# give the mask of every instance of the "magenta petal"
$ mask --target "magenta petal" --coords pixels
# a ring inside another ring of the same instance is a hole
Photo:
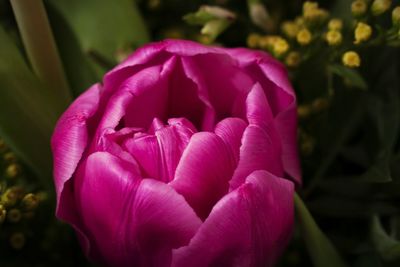
[[[245,97],[254,83],[253,79],[245,72],[237,66],[237,62],[232,58],[224,54],[209,54],[198,57],[182,58],[186,70],[191,72],[192,77],[196,76],[201,92],[207,95],[210,102],[214,108],[219,119],[221,119],[228,114],[231,114],[234,109],[235,105]],[[210,62],[214,62],[211,65]]]
[[[173,251],[172,267],[184,267],[189,266],[193,267],[214,266],[245,267],[273,266],[288,242],[292,232],[294,212],[293,207],[294,186],[292,182],[275,176],[265,171],[255,171],[247,178],[246,182],[234,191],[227,195],[217,203],[206,220],[192,239],[189,245]]]
[[[232,176],[234,163],[233,157],[223,141],[216,134],[205,132],[201,132],[193,135],[189,143],[182,156],[175,173],[175,178],[170,184],[178,193],[182,194],[200,217],[205,218],[213,206],[223,195],[227,193],[229,184],[228,182]]]
[[[197,90],[198,98],[201,100],[205,107],[205,109],[201,126],[202,130],[209,131],[213,129],[216,121],[216,112],[210,100],[208,92],[207,87],[206,81],[205,81],[203,76],[199,75],[198,67],[196,65],[193,60],[186,58],[181,58],[184,72],[187,78],[188,78],[197,86]]]
[[[115,92],[108,102],[103,116],[98,129],[99,134],[106,128],[116,128],[121,122],[127,127],[142,127],[147,129],[155,117],[161,118],[165,118],[167,114],[168,86],[170,74],[176,63],[176,59],[172,58],[163,65],[152,66],[141,70],[140,72],[134,73],[121,84],[117,92]]]
[[[134,167],[127,163],[105,152],[98,152],[89,156],[76,181],[76,198],[79,205],[82,221],[92,244],[93,250],[90,256],[108,266],[168,266],[171,258],[171,250],[187,244],[202,223],[182,197],[166,184],[150,179],[142,179],[135,174]]]
[[[249,124],[253,124],[261,126],[266,126],[273,121],[273,115],[268,101],[266,97],[262,88],[259,83],[256,83],[248,94],[245,105],[246,107],[246,116]]]
[[[154,178],[166,182],[171,181],[175,175],[175,171],[180,160],[181,156],[189,141],[193,133],[192,129],[195,128],[188,121],[182,120],[170,120],[170,125],[157,130],[153,135],[142,134],[144,135],[129,139],[123,144],[124,148],[135,158],[142,168],[144,176]]]
[[[246,122],[241,119],[237,118],[226,118],[217,124],[214,131],[216,135],[220,137],[230,149],[230,153],[234,156],[235,160],[235,164],[237,164],[239,160],[239,155],[242,137],[243,133],[247,126]]]
[[[72,222],[71,214],[67,214],[73,209],[64,208],[65,202],[71,202],[70,189],[63,193],[66,182],[71,178],[88,144],[90,136],[88,122],[98,108],[99,96],[101,88],[100,84],[95,84],[79,97],[74,102],[60,118],[55,128],[51,141],[51,145],[53,153],[54,165],[54,175],[57,198],[57,209],[56,213],[59,218]]]
[[[289,81],[287,72],[282,64],[267,54],[263,52],[247,49],[238,48],[240,49],[226,49],[227,53],[238,60],[240,66],[262,85],[269,101],[275,118],[275,122],[279,135],[281,136],[283,145],[282,152],[283,165],[286,173],[290,175],[297,183],[301,184],[301,172],[298,154],[297,141],[297,125],[296,98],[295,93]]]
[[[276,155],[281,155],[281,144],[274,128],[262,128],[256,125],[249,125],[244,132],[242,140],[242,145],[240,149],[240,159],[238,165],[230,182],[230,190],[236,189],[239,186],[244,182],[247,176],[255,170],[266,170],[277,176],[282,176],[283,174],[282,159]]]

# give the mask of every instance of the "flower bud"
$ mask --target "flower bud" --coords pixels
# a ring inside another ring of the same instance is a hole
[[[316,98],[312,103],[312,108],[313,112],[317,113],[322,111],[328,108],[329,106],[329,100],[325,98]]]
[[[26,242],[25,237],[23,233],[18,232],[13,234],[12,234],[9,241],[12,248],[19,250],[23,248]]]
[[[304,131],[300,131],[300,149],[303,155],[307,156],[311,154],[313,151],[315,147],[315,142],[314,138],[305,132]]]
[[[255,33],[252,33],[248,35],[247,40],[247,46],[251,48],[255,48],[259,47],[259,44],[261,37],[260,35]]]
[[[355,30],[354,35],[355,39],[354,43],[357,44],[366,41],[371,37],[372,33],[372,29],[369,25],[362,22],[359,22]]]
[[[304,46],[309,44],[310,43],[312,39],[312,35],[310,31],[308,29],[304,28],[305,29],[300,30],[297,35],[296,37],[297,41],[299,44]]]
[[[296,17],[294,21],[297,26],[299,27],[303,27],[305,24],[304,18],[300,16],[299,16],[297,17]]]
[[[317,2],[307,1],[303,3],[303,14],[304,14],[312,10],[318,9],[318,4]]]
[[[299,105],[297,109],[297,111],[299,118],[306,118],[310,116],[308,115],[310,115],[312,111],[311,112],[311,107],[308,105]]]
[[[392,12],[392,22],[394,26],[400,26],[400,6],[398,6],[394,8]]]
[[[279,37],[279,36],[272,35],[269,35],[261,37],[259,44],[261,49],[268,50],[272,50],[275,42]]]
[[[249,1],[249,9],[250,17],[253,23],[259,27],[267,31],[271,31],[274,27],[274,23],[269,14],[263,3],[260,1]]]
[[[3,223],[7,215],[7,211],[3,205],[1,203],[0,206],[0,224]]]
[[[236,18],[235,13],[223,8],[215,6],[210,6],[204,5],[206,6],[201,6],[197,12],[188,14],[184,16],[184,20],[188,23],[194,25],[202,25],[201,33],[205,35],[209,38],[211,42],[229,26]]]
[[[374,0],[371,7],[371,12],[374,16],[378,16],[382,14],[387,11],[390,7],[392,3],[392,1],[390,0]]]
[[[298,26],[295,22],[289,21],[284,21],[281,27],[282,32],[289,38],[293,39],[296,38],[297,34],[298,33],[300,29],[299,24]]]
[[[30,193],[26,195],[25,195],[23,199],[22,200],[22,205],[26,211],[31,211],[35,209],[36,209],[39,204],[39,200],[37,196],[34,194]]]
[[[22,214],[20,210],[14,208],[14,209],[9,210],[7,217],[10,222],[15,223],[19,222],[21,220]]]
[[[285,60],[285,64],[289,67],[296,67],[300,64],[301,58],[300,52],[292,51],[286,56]]]
[[[1,202],[4,206],[8,207],[12,206],[16,204],[18,200],[20,200],[22,196],[24,193],[24,189],[21,187],[17,186],[13,186],[5,191],[1,197]]]
[[[325,38],[327,42],[330,46],[334,46],[339,45],[342,43],[342,36],[341,32],[340,32],[336,30],[331,30],[327,32]]]
[[[357,52],[353,51],[348,51],[344,53],[342,57],[342,63],[346,66],[351,68],[355,68],[360,66],[361,62],[360,56],[359,56]]]
[[[351,9],[352,15],[355,17],[360,17],[364,15],[366,13],[367,9],[367,2],[366,4],[365,0],[356,0],[352,2]]]
[[[4,157],[4,160],[8,163],[15,163],[17,159],[14,153],[12,152],[7,152],[6,154],[5,152],[3,159]]]
[[[9,165],[6,169],[6,176],[10,178],[14,178],[18,176],[20,173],[21,169],[19,165],[14,163],[14,164]]]
[[[303,16],[306,21],[311,22],[320,22],[325,20],[329,15],[327,11],[318,7],[318,3],[317,2],[313,2],[307,1],[303,4]]]
[[[340,31],[343,27],[343,21],[340,19],[331,19],[328,24],[328,29],[333,31],[337,30],[335,31]]]
[[[280,37],[278,37],[273,44],[273,51],[274,55],[278,56],[278,57],[284,54],[289,50],[289,46],[288,42],[284,39]]]

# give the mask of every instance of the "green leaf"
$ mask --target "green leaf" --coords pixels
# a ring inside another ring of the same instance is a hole
[[[50,139],[52,131],[60,111],[50,91],[45,89],[43,86],[30,70],[19,51],[15,45],[2,27],[0,25],[0,135],[12,146],[15,151],[27,164],[31,166],[35,173],[42,179],[50,179],[52,166],[50,147]]]
[[[298,216],[301,229],[309,254],[313,263],[315,267],[346,267],[347,265],[343,260],[330,241],[319,228],[308,210],[303,202],[300,197],[296,193],[295,198],[295,205]]]
[[[358,71],[338,64],[334,64],[334,65],[329,66],[329,70],[336,74],[344,79],[344,80],[349,82],[351,86],[364,90],[366,90],[368,87],[367,83]]]
[[[136,6],[135,1],[127,0],[87,0],[83,1],[79,0],[47,0],[57,8],[68,22],[76,34],[81,45],[85,51],[95,51],[110,61],[114,61],[116,52],[120,48],[128,46],[139,46],[149,41],[149,34]]]
[[[373,216],[371,223],[371,238],[377,250],[383,259],[388,261],[392,261],[400,258],[400,242],[389,236],[383,228],[379,219],[377,216]]]
[[[96,75],[96,73],[88,57],[83,51],[78,39],[66,20],[63,17],[58,10],[53,7],[51,3],[47,3],[46,7],[49,19],[57,45],[67,77],[69,83],[75,97],[77,96],[94,83],[101,80],[101,76]]]
[[[212,20],[217,18],[215,16],[203,10],[200,10],[195,13],[190,13],[184,16],[183,19],[185,22],[191,25],[203,25]]]

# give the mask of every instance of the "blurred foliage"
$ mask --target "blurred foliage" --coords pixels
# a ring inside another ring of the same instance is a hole
[[[350,267],[400,266],[399,242],[400,236],[400,76],[399,31],[400,19],[391,13],[400,1],[394,1],[387,7],[388,1],[351,0],[320,1],[319,6],[308,4],[303,9],[303,1],[295,0],[246,1],[240,0],[157,0],[77,1],[46,0],[46,5],[69,82],[76,96],[92,83],[101,79],[102,73],[117,63],[138,46],[148,40],[158,40],[166,38],[183,38],[230,47],[247,46],[269,52],[286,65],[298,96],[300,121],[299,144],[301,150],[304,183],[298,192],[320,229],[313,235],[319,240],[329,240]],[[73,266],[90,266],[83,257],[72,230],[54,219],[54,192],[45,191],[48,197],[39,202],[32,217],[26,217],[22,200],[28,194],[40,195],[46,187],[19,159],[24,160],[23,152],[9,149],[1,138],[0,181],[0,222],[3,209],[7,217],[0,225],[0,266]],[[18,86],[4,83],[4,73],[18,67],[24,72],[30,71],[24,64],[25,56],[8,0],[0,0],[0,31],[3,27],[8,40],[12,40],[19,59],[7,68],[0,60],[0,87]],[[305,248],[303,241],[310,237],[297,224],[292,241],[279,266],[312,266],[312,260]],[[234,15],[234,20],[229,20],[229,25],[214,23],[227,18],[203,13],[204,5],[217,6]],[[4,193],[17,186],[23,191],[14,205],[4,205]],[[15,223],[7,219],[12,209],[20,211],[22,218]],[[358,56],[345,58],[344,53],[353,51]],[[198,26],[186,24],[182,18],[190,13],[187,19]],[[34,82],[21,79],[20,83],[34,86]],[[200,32],[211,20],[207,31]],[[359,21],[372,28],[360,27]],[[307,216],[308,224],[313,224],[312,218]],[[6,46],[2,37],[0,47]]]

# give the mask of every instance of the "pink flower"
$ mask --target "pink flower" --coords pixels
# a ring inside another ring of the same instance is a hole
[[[176,267],[235,266],[272,266],[290,239],[293,223],[293,206],[294,182],[300,183],[300,172],[296,144],[296,129],[297,125],[295,96],[283,66],[267,54],[246,49],[229,49],[205,46],[191,42],[169,40],[144,46],[104,76],[103,83],[93,85],[72,104],[59,120],[52,138],[52,148],[54,156],[54,173],[57,196],[57,216],[74,227],[88,257],[106,266],[172,266]]]

